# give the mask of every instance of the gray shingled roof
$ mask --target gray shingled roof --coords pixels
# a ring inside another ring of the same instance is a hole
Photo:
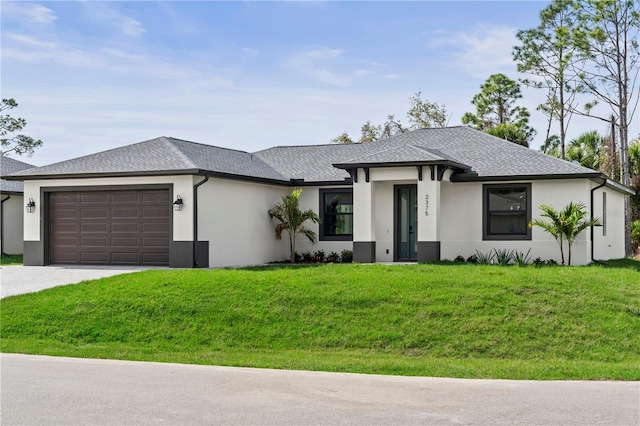
[[[412,163],[445,163],[457,165],[459,169],[470,169],[481,178],[499,178],[556,175],[600,175],[596,171],[562,160],[541,153],[467,127],[421,129],[371,143],[288,146],[275,147],[254,153],[250,153],[164,137],[13,174],[16,177],[30,178],[78,175],[131,175],[210,172],[243,177],[285,182],[295,179],[302,179],[306,182],[344,181],[349,176],[348,172],[333,165],[346,168],[349,164]]]
[[[480,177],[494,177],[587,174],[598,175],[596,171],[559,159],[464,126],[443,128],[420,129],[375,142],[358,144],[284,147],[276,147],[255,153],[267,163],[289,178],[303,178],[307,181],[315,181],[328,175],[333,180],[346,176],[346,172],[339,173],[330,167],[335,164],[364,164],[367,158],[369,164],[376,164],[385,159],[398,162],[425,161],[429,157],[419,153],[418,147],[437,157],[468,166]]]
[[[275,180],[284,180],[285,178],[255,155],[246,152],[217,147],[166,137],[162,137],[134,144],[29,170],[12,175],[28,178],[51,176],[78,175],[139,174],[197,173],[201,171]]]
[[[36,166],[1,155],[0,160],[0,176],[11,174],[24,170],[33,168]],[[4,179],[0,179],[0,192],[17,193],[23,193],[23,182],[19,181],[8,181]]]
[[[418,163],[422,164],[451,163],[458,163],[438,150],[433,150],[422,146],[408,145],[401,146],[393,146],[390,148],[361,156],[339,163],[333,165],[341,168],[347,168],[350,166],[366,165],[397,164],[409,164]],[[458,167],[463,170],[469,169],[469,166],[458,164]]]

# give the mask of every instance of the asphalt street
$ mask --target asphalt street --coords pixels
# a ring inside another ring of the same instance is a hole
[[[186,425],[205,424],[243,425],[253,424],[326,425],[348,424],[353,425],[473,424],[478,425],[640,425],[640,382],[510,381],[385,376],[206,366],[66,358],[10,354],[0,354],[1,402],[1,421],[3,425],[117,425],[150,424]]]

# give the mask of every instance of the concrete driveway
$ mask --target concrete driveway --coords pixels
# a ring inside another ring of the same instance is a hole
[[[35,292],[49,288],[62,285],[78,283],[82,281],[95,279],[144,270],[153,268],[147,267],[81,266],[72,265],[34,266],[2,266],[0,269],[0,298],[19,294]]]
[[[153,424],[185,425],[206,424],[240,425],[251,424],[323,425],[346,424],[354,425],[461,424],[488,425],[638,425],[640,421],[640,382],[595,382],[479,380],[385,376],[204,366],[4,354],[0,358],[2,423],[11,425],[92,424],[108,425]]]

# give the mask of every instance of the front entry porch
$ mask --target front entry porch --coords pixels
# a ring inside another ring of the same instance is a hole
[[[439,219],[440,187],[441,179],[448,178],[448,173],[429,173],[431,166],[412,167],[392,167],[361,169],[356,172],[357,178],[353,185],[354,237],[353,249],[355,262],[363,263],[386,262],[420,262],[440,260]]]

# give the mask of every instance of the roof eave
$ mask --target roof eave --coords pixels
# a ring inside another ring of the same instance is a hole
[[[454,173],[449,180],[452,182],[475,182],[498,181],[530,180],[570,179],[600,179],[604,176],[596,171],[592,173],[578,173],[556,174],[517,175],[512,175],[482,176],[472,173]]]
[[[608,178],[604,175],[601,175],[601,178],[604,179],[604,183],[606,187],[610,188],[617,191],[630,196],[636,195],[636,191],[631,188],[621,184]]]
[[[448,160],[432,160],[428,161],[414,161],[392,162],[382,162],[360,163],[334,163],[333,166],[340,169],[366,168],[383,167],[395,167],[418,166],[423,166],[442,165],[451,167],[462,171],[471,169],[470,166],[460,163]]]

